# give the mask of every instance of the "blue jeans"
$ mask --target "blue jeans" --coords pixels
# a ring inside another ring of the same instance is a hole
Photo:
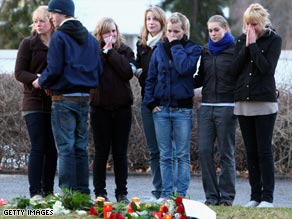
[[[277,113],[273,114],[257,116],[238,116],[240,127],[244,142],[246,150],[248,170],[249,172],[249,182],[251,186],[251,199],[259,202],[264,201],[273,203],[273,195],[275,182],[274,177],[274,162],[272,148],[272,139],[274,126]]]
[[[198,143],[202,175],[203,186],[205,194],[206,201],[214,205],[216,205],[225,202],[232,204],[235,196],[235,182],[236,178],[235,167],[235,160],[234,156],[235,146],[236,117],[233,113],[234,107],[226,106],[201,106],[198,111]],[[220,165],[221,171],[218,179],[217,180],[216,168],[216,164],[214,160],[214,154],[215,142],[217,142],[218,150],[220,158]]]
[[[152,178],[153,176],[152,183],[155,189],[151,192],[156,198],[160,198],[161,193],[162,189],[162,182],[161,177],[160,166],[159,162],[160,158],[159,148],[157,143],[154,124],[153,117],[151,110],[147,108],[143,102],[141,104],[141,113],[144,131],[150,156],[150,163]]]
[[[89,102],[77,102],[64,100],[66,101],[56,101],[52,103],[52,127],[58,154],[58,163],[59,185],[62,189],[64,187],[87,194],[90,194],[89,185],[89,178],[88,155],[87,147],[88,141],[88,134],[87,125],[89,106]]]
[[[190,181],[190,141],[193,118],[193,110],[188,108],[176,108],[160,106],[161,111],[153,113],[153,115],[157,140],[160,152],[160,164],[162,180],[162,191],[161,198],[172,196],[175,191],[174,187],[175,179],[177,180],[176,184],[177,194],[181,196],[186,196]],[[175,158],[177,161],[177,173],[174,169],[174,166]],[[173,145],[172,140],[174,143]]]
[[[35,113],[31,113],[24,116],[30,139],[31,145],[29,158],[28,163],[28,172],[29,186],[30,196],[33,197],[35,195],[41,195],[45,196],[53,193],[54,189],[54,179],[56,171],[57,161],[57,154],[53,136],[51,126],[50,113],[36,112]]]
[[[91,106],[90,121],[93,133],[95,148],[95,152],[93,170],[93,182],[95,195],[107,194],[106,187],[106,167],[110,152],[112,152],[114,167],[115,180],[116,188],[115,193],[116,197],[119,195],[127,195],[128,163],[127,157],[129,136],[131,128],[132,116],[132,110],[130,105],[113,110],[109,110]]]

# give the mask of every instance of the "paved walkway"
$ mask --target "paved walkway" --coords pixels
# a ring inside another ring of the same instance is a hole
[[[28,184],[27,175],[16,175],[0,174],[0,198],[5,198],[3,199],[9,200],[16,197],[23,196],[29,197],[28,188]],[[152,198],[150,192],[152,188],[151,181],[151,176],[148,174],[130,174],[128,180],[128,199],[135,196],[141,198],[141,201],[146,201]],[[276,181],[274,197],[274,203],[275,207],[292,207],[292,179],[291,178],[287,179],[277,179]],[[249,199],[250,189],[247,179],[238,178],[236,185],[236,197],[234,201],[234,205],[242,205],[246,203]],[[191,199],[198,201],[204,201],[204,194],[201,181],[201,177],[196,176],[192,176],[191,182],[189,190],[189,195]],[[111,173],[107,177],[107,184],[108,196],[110,200],[115,201],[114,194],[115,186],[114,181],[114,177]],[[55,185],[55,192],[61,192],[57,185],[58,179],[56,176]],[[90,178],[90,188],[93,192],[92,176]]]

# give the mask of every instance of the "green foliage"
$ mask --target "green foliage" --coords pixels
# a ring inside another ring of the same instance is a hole
[[[32,22],[32,13],[39,5],[48,4],[49,0],[3,0],[0,10],[0,49],[17,49],[19,44],[22,39],[30,35],[31,30],[30,25]]]
[[[152,214],[152,212],[159,212],[160,206],[159,204],[155,203],[143,203],[137,204],[134,202],[130,202],[132,210],[135,212],[135,215],[130,214],[132,213],[127,213],[126,216],[129,219],[135,218],[144,219],[148,219],[153,217]]]
[[[62,188],[62,194],[50,195],[43,199],[39,200],[30,200],[29,198],[23,197],[23,196],[12,199],[9,203],[10,207],[25,209],[29,208],[36,209],[40,209],[51,208],[51,210],[56,202],[56,201],[60,201],[63,205],[65,209],[74,210],[86,210],[86,211],[90,209],[90,207],[94,205],[94,203],[89,195],[82,193],[73,191],[69,189],[64,188],[63,190]]]
[[[20,197],[15,199],[16,207],[22,209],[23,209],[30,205],[30,200],[28,198],[24,197]]]
[[[63,189],[62,190],[61,201],[66,209],[73,210],[81,210],[79,209],[85,210],[89,210],[92,205],[94,204],[89,195],[82,193],[73,191],[69,189],[65,188]]]
[[[207,27],[206,23],[211,16],[216,14],[223,15],[223,9],[231,4],[232,0],[206,0],[202,1],[198,0],[162,0],[161,6],[165,11],[169,10],[172,12],[181,12],[189,18],[191,26],[191,39],[199,44],[203,44],[207,43],[208,37]]]

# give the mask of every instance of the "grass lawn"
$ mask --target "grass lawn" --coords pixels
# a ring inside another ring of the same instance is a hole
[[[233,206],[235,207],[210,207],[216,212],[217,216],[217,219],[292,219],[292,208],[273,208],[267,209],[245,208],[237,206]],[[53,218],[62,219],[68,219],[73,218],[71,219],[80,218],[84,219],[91,218],[96,218],[98,217],[90,216],[79,216],[74,213],[72,213],[68,215],[58,216],[54,216]],[[3,207],[1,207],[0,210],[0,218],[16,218],[14,217],[8,217],[3,215]],[[53,217],[32,217],[35,218],[51,218]],[[27,217],[20,217],[23,218],[33,218],[30,216],[31,217],[25,216]]]
[[[292,208],[278,208],[262,209],[250,208],[238,207],[234,206],[236,207],[212,207],[212,209],[216,212],[217,216],[217,219],[292,219]]]

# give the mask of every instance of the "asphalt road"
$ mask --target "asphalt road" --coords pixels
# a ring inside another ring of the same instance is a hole
[[[23,196],[29,197],[28,186],[28,182],[27,175],[18,175],[0,174],[0,198],[7,200],[9,200],[16,197]],[[151,176],[148,174],[130,174],[128,180],[128,198],[136,197],[140,197],[142,201],[146,201],[151,199],[151,189],[152,191]],[[292,178],[277,178],[276,180],[274,196],[274,207],[292,207]],[[237,178],[236,189],[236,196],[234,201],[234,205],[243,205],[249,201],[250,192],[250,188],[247,179]],[[201,181],[201,177],[197,176],[192,176],[191,182],[188,193],[190,199],[203,202],[205,201],[204,194]],[[114,177],[112,174],[108,174],[107,179],[107,186],[108,196],[111,201],[116,201],[114,197],[115,184],[114,183]],[[60,192],[60,189],[58,187],[58,177],[56,177],[55,182],[55,192]],[[90,184],[91,194],[94,198],[92,180],[92,175],[90,178]]]

